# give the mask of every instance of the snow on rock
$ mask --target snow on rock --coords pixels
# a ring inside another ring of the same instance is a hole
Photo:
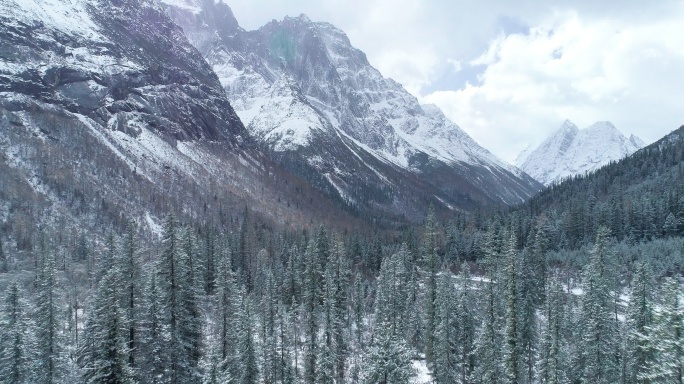
[[[475,184],[492,199],[508,203],[520,203],[538,191],[539,185],[517,168],[502,161],[478,144],[434,105],[422,105],[396,81],[385,77],[369,63],[364,53],[353,46],[345,33],[329,23],[312,21],[304,15],[271,22],[254,31],[245,31],[240,26],[226,3],[194,0],[162,0],[170,14],[215,71],[233,107],[253,137],[276,153],[306,152],[304,159],[323,154],[328,162],[357,169],[357,158],[367,169],[362,170],[370,177],[387,181],[387,176],[374,160],[387,164],[390,169],[399,168],[410,177],[428,177],[430,171],[448,169]],[[342,188],[359,189],[349,178],[331,180],[324,175],[325,167],[320,167],[321,175],[338,192]],[[200,14],[191,9],[199,3],[203,10]],[[330,153],[331,149],[345,147],[349,150]],[[362,152],[373,155],[371,162]],[[437,188],[454,189],[449,184]],[[365,176],[350,176],[363,180]]]
[[[516,164],[524,171],[537,180],[548,186],[565,178],[594,171],[610,162],[617,161],[635,152],[644,146],[644,142],[636,136],[626,137],[610,122],[598,122],[584,129],[580,129],[567,119],[559,129],[534,150],[526,150],[521,153],[516,160]]]

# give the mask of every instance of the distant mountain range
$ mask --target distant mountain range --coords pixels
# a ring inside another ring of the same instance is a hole
[[[611,122],[598,122],[584,129],[580,129],[570,121],[566,120],[559,129],[534,149],[529,148],[521,153],[515,162],[518,167],[537,180],[547,186],[571,176],[584,174],[630,155],[644,146],[644,142],[639,138],[633,135],[627,138]]]

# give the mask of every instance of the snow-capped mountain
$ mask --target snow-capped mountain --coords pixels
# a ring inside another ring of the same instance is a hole
[[[287,166],[357,207],[369,201],[371,205],[384,207],[389,211],[405,212],[413,204],[408,200],[435,199],[454,209],[467,209],[483,204],[520,203],[538,191],[540,185],[516,168],[503,162],[476,143],[435,106],[423,106],[398,83],[381,75],[368,61],[364,53],[353,47],[345,34],[331,24],[312,21],[303,15],[270,22],[256,31],[242,30],[227,4],[211,0],[162,0],[174,20],[182,27],[189,39],[204,56],[217,74],[236,112],[252,135]]]
[[[215,72],[160,5],[150,1],[126,0],[0,0],[0,218],[38,224],[51,220],[66,220],[76,226],[95,226],[103,222],[120,224],[133,218],[152,231],[166,214],[174,212],[183,220],[222,222],[247,205],[256,213],[280,223],[325,222],[327,217],[350,218],[337,204],[301,178],[292,175],[261,152],[233,109]]]
[[[566,120],[559,129],[543,142],[534,150],[528,149],[522,152],[518,157],[515,162],[522,170],[547,186],[571,176],[584,174],[595,170],[611,162],[619,160],[634,153],[645,145],[641,139],[633,135],[627,138],[611,122],[598,122],[584,129],[580,129],[570,121]]]

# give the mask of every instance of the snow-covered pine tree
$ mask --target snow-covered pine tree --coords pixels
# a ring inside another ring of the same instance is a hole
[[[265,382],[273,383],[277,381],[279,369],[278,364],[279,360],[278,341],[278,335],[276,325],[278,314],[278,294],[274,277],[270,267],[266,267],[263,290],[260,307],[261,315],[261,349],[262,375]]]
[[[136,225],[134,221],[130,221],[127,226],[125,235],[121,249],[121,256],[119,262],[121,280],[124,286],[120,293],[123,320],[127,328],[126,337],[127,341],[128,359],[128,363],[131,369],[135,369],[137,362],[137,342],[139,324],[138,311],[140,304],[140,274],[138,258],[139,258],[136,237]]]
[[[61,376],[61,370],[63,363],[61,354],[63,346],[61,341],[60,326],[62,322],[58,294],[58,287],[55,264],[55,256],[53,252],[43,250],[41,263],[37,281],[36,310],[34,316],[36,323],[36,338],[37,354],[34,366],[34,379],[36,384],[50,384],[57,383]]]
[[[653,323],[653,293],[652,289],[654,282],[649,268],[644,262],[639,262],[636,266],[632,283],[631,298],[629,307],[627,313],[627,321],[628,331],[627,338],[626,363],[625,365],[628,373],[627,377],[630,382],[644,384],[649,382],[645,377],[647,372],[648,362],[653,360],[653,351],[649,345],[649,330]]]
[[[618,321],[615,317],[615,304],[606,265],[607,261],[610,257],[610,232],[605,226],[598,229],[595,245],[590,255],[589,262],[583,272],[583,286],[581,327],[582,337],[580,342],[583,359],[583,369],[582,378],[583,382],[601,384],[614,383],[618,381],[620,350],[619,346]]]
[[[159,278],[159,274],[156,266],[149,274],[147,285],[145,289],[141,333],[139,346],[141,351],[140,377],[140,381],[153,384],[168,383],[167,371],[169,355],[165,348],[170,338],[168,326],[164,320],[164,293],[158,282]]]
[[[506,306],[504,335],[505,333],[504,358],[504,371],[507,384],[516,384],[520,383],[521,351],[520,345],[519,330],[519,276],[517,262],[517,258],[518,254],[516,244],[516,238],[515,233],[511,232],[506,245],[505,254],[506,296],[505,294]]]
[[[499,258],[494,245],[495,240],[492,233],[487,232],[484,237],[482,246],[484,253],[484,263],[486,270],[485,279],[483,283],[483,304],[484,308],[476,342],[475,351],[477,364],[474,373],[474,382],[482,384],[495,384],[503,382],[502,349],[503,340],[500,331],[499,299],[498,294],[495,265],[495,260]]]
[[[353,328],[355,332],[355,337],[356,345],[359,350],[363,350],[365,342],[364,338],[366,310],[366,283],[362,274],[357,271],[354,277],[353,302]]]
[[[391,257],[385,258],[382,263],[377,281],[377,292],[374,316],[374,325],[373,338],[370,349],[364,362],[363,382],[368,384],[383,383],[409,383],[411,377],[415,374],[412,366],[411,357],[412,353],[401,331],[402,316],[405,310],[404,293],[406,277],[406,272],[402,255],[395,254]]]
[[[218,353],[220,361],[220,373],[222,378],[227,382],[233,382],[238,376],[239,372],[238,349],[238,328],[240,319],[239,316],[243,298],[244,291],[238,288],[235,275],[230,264],[230,255],[224,253],[222,260],[219,264],[218,270],[216,303],[217,311],[216,325],[218,329],[217,334]]]
[[[318,338],[319,323],[318,320],[320,309],[322,273],[321,272],[317,249],[317,241],[313,238],[307,247],[305,255],[305,269],[302,281],[303,285],[302,289],[303,299],[303,313],[305,321],[304,333],[306,338],[304,356],[304,381],[308,384],[312,384],[316,381],[317,374],[316,370],[319,345]]]
[[[0,273],[5,273],[9,272],[9,263],[8,258],[3,248],[2,240],[0,238]]]
[[[458,325],[456,339],[456,382],[462,384],[467,384],[471,382],[473,372],[475,365],[475,350],[476,314],[471,286],[469,266],[467,262],[464,262],[461,267],[461,272],[459,276],[460,283],[457,293],[455,309],[456,321]]]
[[[663,295],[659,310],[655,311],[654,325],[647,327],[648,335],[647,340],[651,354],[647,359],[645,372],[637,376],[638,382],[645,383],[684,383],[684,304],[682,300],[682,280],[677,278],[667,278],[663,285]]]
[[[456,309],[457,304],[454,283],[450,270],[443,270],[438,281],[437,294],[436,321],[433,368],[432,370],[435,383],[457,383],[457,374],[458,344],[459,327]]]
[[[254,321],[250,299],[246,298],[242,302],[239,318],[240,323],[238,326],[238,356],[237,360],[239,365],[239,370],[237,382],[243,384],[255,384],[259,383],[259,370],[254,335]]]
[[[565,360],[563,344],[563,329],[564,309],[563,299],[564,293],[557,276],[548,277],[548,284],[545,309],[546,316],[546,322],[541,335],[541,344],[537,363],[538,379],[541,384],[560,384],[566,382]]]
[[[9,287],[0,314],[0,377],[4,382],[22,384],[32,382],[30,367],[34,357],[34,347],[30,335],[30,325],[26,314],[27,304],[23,298],[23,292],[15,280]]]
[[[91,312],[88,319],[85,332],[87,341],[82,352],[81,360],[83,379],[88,384],[93,383],[130,384],[136,382],[133,378],[133,373],[128,364],[129,360],[128,342],[127,333],[128,329],[122,315],[120,304],[120,294],[119,289],[121,280],[119,268],[113,268],[99,281]]]
[[[546,263],[545,258],[535,261],[535,256],[529,250],[525,249],[520,253],[521,259],[519,268],[518,285],[518,333],[520,357],[520,380],[524,383],[528,383],[537,382],[534,368],[536,361],[538,342],[538,329],[537,302],[545,297],[545,292],[544,283],[539,284],[536,280],[538,277],[545,281],[545,276],[537,276],[539,266],[534,266],[535,262],[541,262]],[[544,268],[542,273],[546,273],[546,268]],[[541,284],[541,288],[537,287]]]
[[[423,252],[423,259],[426,275],[425,284],[426,288],[425,301],[426,330],[425,339],[425,351],[427,362],[432,363],[434,355],[434,346],[436,337],[435,333],[436,329],[436,303],[437,275],[440,265],[438,258],[436,241],[437,231],[437,226],[434,208],[431,204],[428,213],[425,226],[425,240]]]

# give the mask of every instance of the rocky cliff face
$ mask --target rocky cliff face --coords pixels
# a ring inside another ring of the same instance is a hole
[[[210,0],[163,0],[167,10],[214,69],[233,106],[248,130],[256,139],[290,167],[330,192],[339,195],[351,205],[365,209],[370,206],[390,211],[406,211],[407,207],[416,206],[416,211],[423,209],[425,204],[415,204],[420,200],[431,200],[453,209],[470,209],[483,205],[520,203],[536,192],[541,186],[516,168],[506,164],[478,145],[434,106],[423,106],[398,83],[384,77],[370,65],[364,53],[353,47],[345,34],[330,24],[313,22],[304,15],[271,22],[256,31],[242,30],[227,4]]]
[[[349,219],[334,203],[306,183],[286,171],[260,152],[231,106],[221,83],[211,67],[159,4],[148,1],[118,0],[30,0],[26,1],[0,0],[0,189],[0,216],[2,220],[15,219],[35,224],[56,220],[65,220],[75,226],[97,226],[102,223],[121,224],[132,217],[151,230],[170,211],[185,219],[218,223],[239,214],[245,205],[279,223],[302,223],[334,217]]]

